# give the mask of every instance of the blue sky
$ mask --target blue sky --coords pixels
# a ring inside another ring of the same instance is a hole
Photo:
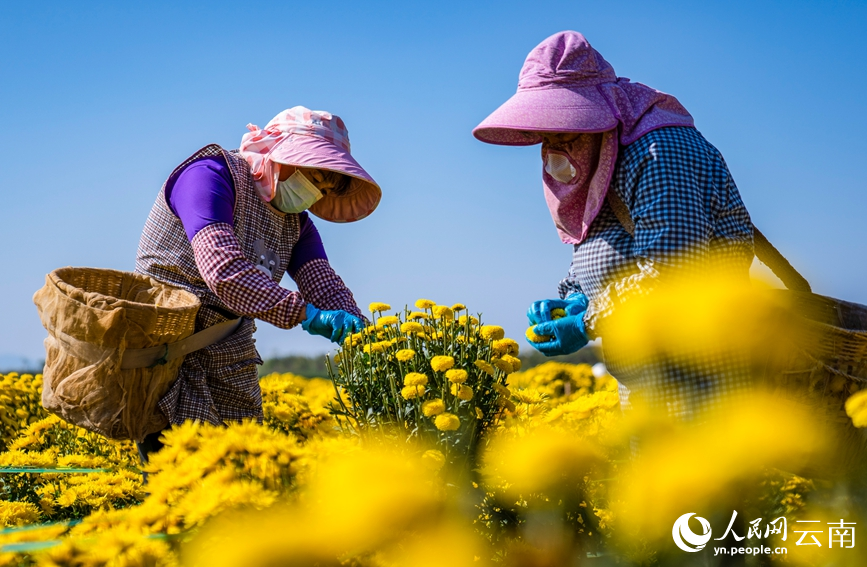
[[[569,264],[570,249],[559,241],[542,198],[539,149],[486,146],[470,136],[473,127],[513,93],[525,54],[550,34],[566,29],[580,30],[621,75],[675,95],[690,110],[700,131],[723,152],[754,221],[821,293],[867,304],[865,153],[867,149],[867,2],[668,2],[437,2],[417,7],[405,2],[226,2],[33,2],[5,4],[0,21],[0,149],[5,157],[0,167],[2,261],[7,273],[0,279],[0,354],[41,358],[44,334],[30,297],[50,270],[67,264],[132,270],[140,230],[163,180],[179,162],[208,142],[236,148],[248,122],[262,125],[282,109],[298,104],[339,114],[348,124],[354,154],[383,187],[383,203],[369,219],[351,225],[318,224],[332,262],[363,306],[374,300],[401,306],[423,296],[444,303],[463,302],[519,339],[529,302],[553,295]],[[263,355],[326,352],[328,341],[261,323],[257,343]]]

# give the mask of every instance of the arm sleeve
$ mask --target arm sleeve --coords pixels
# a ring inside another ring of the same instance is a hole
[[[320,309],[331,310],[344,310],[363,319],[366,319],[357,305],[351,292],[325,259],[315,259],[306,263],[298,270],[295,279],[302,297],[308,302]]]
[[[584,293],[577,278],[570,273],[567,277],[560,281],[558,287],[558,291],[560,299],[564,299],[573,294],[578,293]]]
[[[306,303],[301,293],[289,291],[279,285],[245,258],[231,226],[224,223],[215,223],[202,228],[191,241],[197,266],[208,287],[234,312],[244,316],[260,319],[281,328],[290,328],[301,322],[301,312]]]
[[[637,267],[634,273],[610,284],[592,300],[584,320],[588,328],[595,332],[599,322],[612,313],[617,306],[635,297],[647,295],[659,285],[660,279],[670,272],[687,273],[707,260],[713,228],[713,220],[703,201],[703,189],[699,179],[700,174],[693,165],[695,157],[691,148],[654,142],[635,162],[625,174],[631,195],[619,195],[629,207],[635,224],[633,252]],[[608,190],[615,190],[615,184]]]
[[[198,232],[210,224],[223,223],[233,227],[235,193],[231,176],[224,158],[220,157],[208,157],[195,161],[188,165],[179,173],[174,182],[166,187],[166,200],[170,208],[180,219],[188,238],[191,242]]]
[[[287,268],[287,272],[294,281],[300,268],[307,263],[313,260],[319,259],[327,261],[327,256],[320,235],[308,213],[306,211],[300,214],[300,233],[298,242],[292,247],[292,254]]]

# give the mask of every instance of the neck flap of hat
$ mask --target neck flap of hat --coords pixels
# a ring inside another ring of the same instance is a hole
[[[582,34],[568,30],[551,36],[529,53],[521,72],[518,90],[595,89],[604,99],[609,110],[585,108],[563,109],[563,112],[610,112],[617,121],[617,127],[605,133],[583,135],[580,142],[562,148],[579,169],[583,171],[576,182],[569,184],[557,183],[548,176],[544,176],[546,201],[560,236],[563,242],[577,244],[586,238],[590,225],[600,211],[612,177],[619,145],[628,145],[650,131],[667,126],[695,126],[692,117],[675,97],[627,79],[617,77],[611,65],[592,47]],[[548,150],[543,146],[543,159]]]

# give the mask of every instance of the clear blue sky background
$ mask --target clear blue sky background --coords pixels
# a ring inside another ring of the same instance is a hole
[[[353,225],[318,224],[332,262],[364,306],[375,300],[401,306],[423,296],[443,303],[463,302],[518,339],[525,326],[525,309],[532,300],[553,295],[569,264],[570,249],[559,241],[542,198],[539,149],[488,146],[471,138],[471,129],[514,92],[524,56],[547,36],[564,29],[580,30],[621,75],[676,95],[694,116],[698,129],[723,152],[756,223],[822,293],[867,304],[865,155],[867,151],[867,5],[863,2],[748,1],[688,2],[646,0],[613,2],[436,2],[419,6],[406,2],[9,2],[0,13],[0,172],[2,253],[0,354],[41,358],[44,333],[30,298],[49,270],[69,264],[132,270],[140,231],[161,184],[177,163],[208,142],[236,148],[248,122],[264,125],[277,112],[298,104],[342,115],[349,128],[355,155],[384,188],[382,204],[372,217]],[[331,345],[297,330],[281,331],[262,322],[258,336],[262,355],[325,352]]]

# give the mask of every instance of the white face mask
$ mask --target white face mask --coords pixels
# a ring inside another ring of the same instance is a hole
[[[566,156],[555,152],[548,152],[547,159],[545,166],[545,171],[556,180],[565,183],[571,182],[575,177],[577,173],[575,168]]]
[[[300,170],[296,170],[292,175],[285,180],[278,183],[275,196],[271,202],[272,206],[285,213],[299,213],[308,209],[316,202],[323,197],[321,192]]]

